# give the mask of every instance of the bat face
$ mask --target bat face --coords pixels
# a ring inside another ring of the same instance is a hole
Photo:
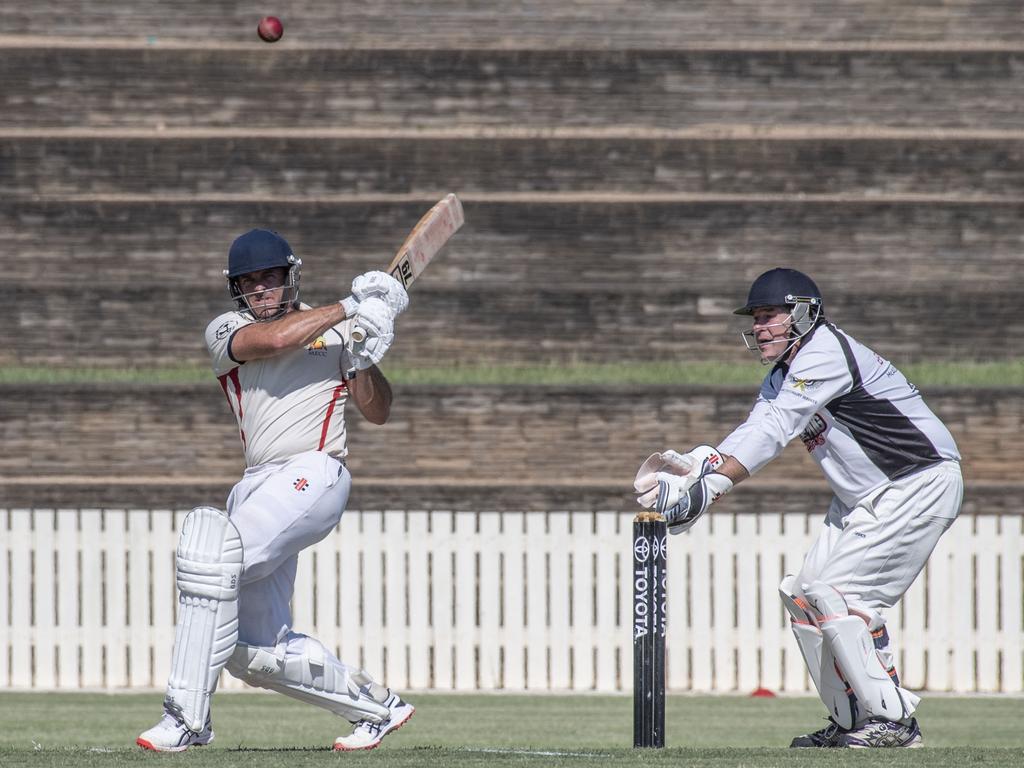
[[[464,217],[461,202],[454,194],[449,194],[435,205],[422,217],[407,237],[387,270],[407,287],[415,280],[427,265],[464,223]]]

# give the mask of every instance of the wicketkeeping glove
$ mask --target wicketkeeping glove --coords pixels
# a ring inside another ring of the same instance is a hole
[[[653,508],[657,500],[658,484],[659,479],[668,479],[672,477],[679,479],[685,478],[692,468],[693,461],[671,449],[660,453],[654,453],[645,460],[637,472],[634,482],[634,487],[638,495],[638,503],[645,508]]]
[[[638,494],[638,503],[645,508],[655,508],[659,493],[659,481],[665,481],[675,488],[677,495],[681,495],[705,472],[705,468],[716,469],[723,463],[720,453],[711,445],[701,444],[684,455],[672,450],[653,454],[641,465],[633,484]]]
[[[709,506],[732,489],[734,483],[726,476],[707,469],[706,473],[700,476],[682,493],[670,483],[663,480],[659,480],[659,491],[655,511],[665,516],[668,526],[668,531],[673,534],[680,534],[692,527]]]
[[[723,464],[721,454],[711,445],[698,445],[685,455],[671,450],[651,455],[641,466],[633,484],[638,494],[638,502],[642,507],[651,508],[667,517],[670,532],[679,533],[689,528],[696,520],[700,512],[674,523],[667,510],[673,510],[684,504],[690,509],[689,493],[707,475]],[[718,481],[712,478],[712,485]]]

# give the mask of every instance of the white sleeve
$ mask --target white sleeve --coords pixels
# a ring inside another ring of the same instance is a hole
[[[835,398],[850,391],[853,381],[846,359],[838,345],[824,345],[805,348],[798,353],[776,396],[770,400],[761,393],[747,420],[722,441],[719,450],[726,455],[731,455],[753,474],[779,455],[790,441],[804,430],[813,416]]]
[[[745,438],[746,433],[750,430],[755,428],[763,417],[765,411],[769,406],[770,401],[763,396],[759,394],[746,420],[721,441],[717,447],[719,452],[727,456],[733,455]]]
[[[240,328],[254,322],[238,312],[230,311],[215,318],[207,327],[205,333],[206,344],[209,352],[214,373],[219,376],[239,366],[240,362],[233,359],[230,353],[230,343],[233,336]]]

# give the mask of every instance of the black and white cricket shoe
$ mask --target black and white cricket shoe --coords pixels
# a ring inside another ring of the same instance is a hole
[[[794,738],[789,746],[792,748],[837,748],[843,746],[839,743],[840,737],[848,732],[830,719],[829,725],[817,731]]]
[[[842,734],[839,739],[841,747],[856,748],[915,748],[923,746],[923,739],[916,719],[912,719],[908,724],[883,720],[869,720],[861,726]]]
[[[368,750],[376,748],[387,734],[398,729],[407,722],[413,716],[415,709],[412,705],[403,701],[398,695],[390,692],[384,703],[391,713],[388,719],[380,722],[373,722],[369,720],[362,720],[356,723],[350,735],[337,738],[333,747],[334,751],[345,751]]]
[[[203,730],[198,732],[188,729],[178,717],[165,711],[164,715],[156,725],[140,734],[136,741],[137,745],[148,750],[160,752],[181,752],[192,746],[204,746],[213,741],[214,737],[210,716],[208,716]]]

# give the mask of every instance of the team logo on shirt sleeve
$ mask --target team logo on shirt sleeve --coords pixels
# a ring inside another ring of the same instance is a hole
[[[232,319],[226,321],[217,328],[215,332],[215,336],[217,340],[223,340],[230,332],[236,328],[239,324],[237,320]]]
[[[820,381],[807,379],[803,379],[791,374],[792,375],[787,376],[786,383],[790,384],[796,391],[803,393],[810,389],[812,391],[820,385]]]
[[[819,380],[804,379],[794,375],[789,374],[784,381],[783,386],[789,385],[787,391],[791,392],[798,397],[809,402],[816,402],[812,394],[823,383]]]

